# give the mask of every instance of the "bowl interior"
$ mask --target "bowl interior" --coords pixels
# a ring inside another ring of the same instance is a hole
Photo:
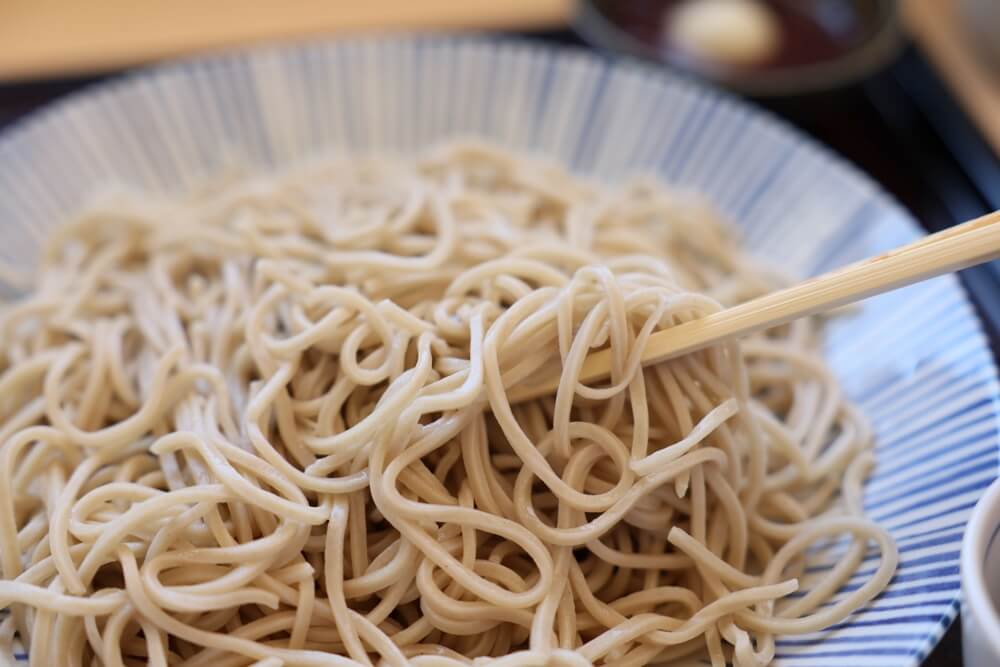
[[[579,3],[576,27],[581,36],[596,47],[663,63],[682,71],[686,71],[739,92],[757,97],[792,96],[832,89],[858,80],[884,66],[899,50],[901,43],[897,4],[889,0],[849,0],[772,3],[777,15],[798,19],[791,23],[779,21],[783,34],[795,37],[808,32],[811,38],[788,40],[796,44],[789,55],[816,51],[818,42],[832,42],[824,56],[817,54],[800,62],[783,59],[766,67],[738,67],[696,59],[672,46],[665,40],[662,29],[672,8],[682,2],[651,3],[640,0],[587,0]]]

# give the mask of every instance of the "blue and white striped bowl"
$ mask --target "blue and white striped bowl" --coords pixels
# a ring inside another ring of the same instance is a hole
[[[514,148],[546,152],[583,172],[612,179],[634,170],[654,170],[669,181],[706,192],[742,228],[753,251],[791,271],[807,275],[901,244],[919,234],[911,217],[861,173],[802,136],[736,100],[645,66],[612,64],[589,55],[477,38],[387,38],[365,39],[253,51],[148,70],[78,94],[28,119],[0,138],[0,257],[15,265],[31,265],[42,237],[98,186],[116,181],[161,191],[182,188],[234,158],[256,165],[276,165],[322,151],[385,149],[411,151],[456,134],[484,136]],[[877,430],[878,466],[866,489],[867,511],[893,533],[902,551],[901,568],[886,593],[830,632],[780,640],[777,664],[787,666],[901,667],[920,663],[953,619],[959,606],[959,551],[964,526],[976,500],[997,475],[999,402],[996,372],[977,319],[956,279],[950,275],[868,301],[857,316],[836,320],[828,339],[828,358],[852,398],[860,403]],[[817,552],[813,569],[820,570],[837,555]]]

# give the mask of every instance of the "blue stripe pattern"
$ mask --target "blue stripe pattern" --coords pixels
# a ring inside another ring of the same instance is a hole
[[[910,216],[854,167],[777,121],[726,96],[644,65],[608,63],[588,54],[555,51],[509,40],[441,37],[369,38],[252,50],[141,71],[72,96],[24,120],[0,137],[0,219],[5,227],[0,259],[16,267],[29,268],[47,229],[81,205],[90,192],[111,181],[166,192],[186,187],[233,160],[265,168],[323,152],[381,149],[411,151],[452,135],[480,135],[517,149],[546,153],[597,177],[616,179],[628,172],[656,171],[681,187],[704,191],[739,227],[754,252],[792,272],[810,274],[896,246],[918,236]],[[997,474],[1000,403],[996,371],[976,317],[955,277],[944,277],[868,300],[858,311],[832,322],[826,342],[829,360],[848,394],[872,420],[880,458],[866,489],[867,510],[893,532],[901,551],[900,569],[884,595],[825,633],[780,638],[776,664],[785,667],[912,667],[925,657],[958,611],[959,548],[970,509]],[[844,552],[844,543],[817,545],[803,579],[805,586],[826,574]],[[856,589],[879,564],[873,552],[837,595]]]

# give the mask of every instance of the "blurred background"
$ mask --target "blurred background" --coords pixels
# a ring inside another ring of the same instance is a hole
[[[0,131],[51,100],[139,65],[255,44],[329,38],[334,35],[417,30],[489,32],[503,39],[519,39],[598,51],[610,58],[636,58],[702,79],[755,101],[854,162],[902,202],[928,231],[935,231],[1000,208],[1000,9],[996,0],[365,0],[0,0]],[[997,262],[963,272],[962,279],[987,325],[995,356],[1000,348],[1000,266]],[[932,667],[961,664],[959,632],[954,626],[925,665]]]

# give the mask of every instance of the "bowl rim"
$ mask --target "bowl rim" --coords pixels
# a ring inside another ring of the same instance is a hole
[[[987,590],[985,572],[986,558],[993,545],[1000,547],[1000,478],[997,478],[981,497],[968,521],[962,546],[960,559],[961,575],[964,603],[973,612],[983,631],[977,635],[982,637],[995,648],[1000,649],[1000,600],[993,600]]]

